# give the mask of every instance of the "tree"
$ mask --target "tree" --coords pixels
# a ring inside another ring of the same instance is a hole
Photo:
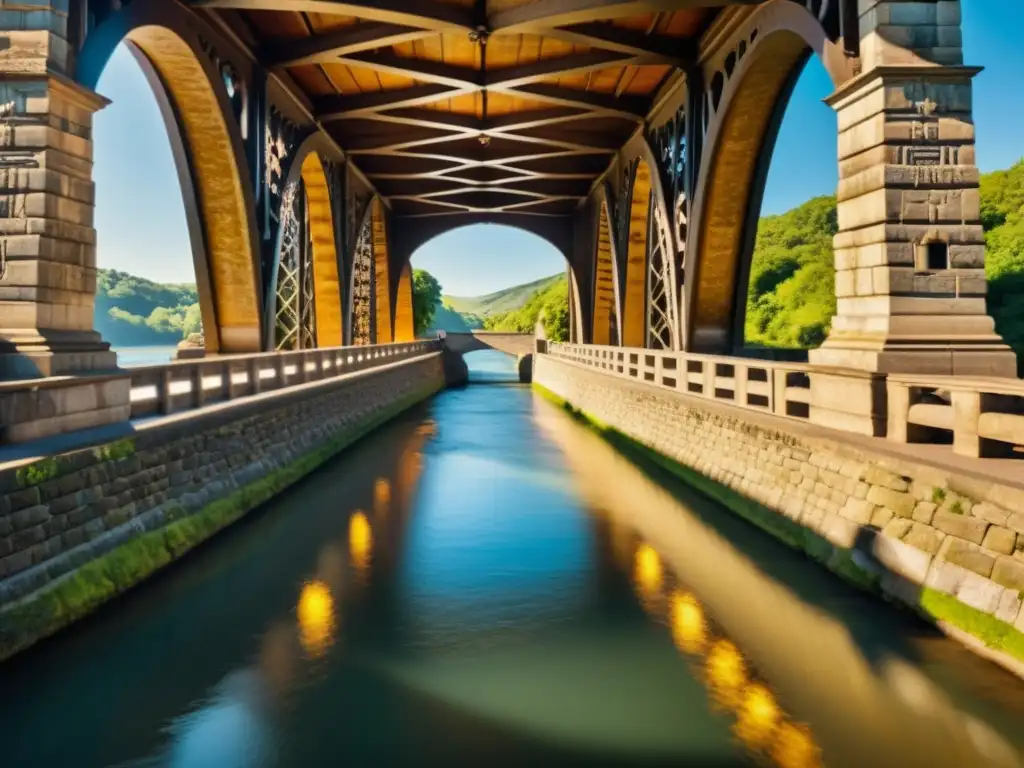
[[[201,311],[199,303],[195,303],[190,305],[186,308],[182,325],[182,333],[184,338],[188,338],[188,336],[194,333],[202,333],[203,331]]]
[[[430,325],[442,296],[442,286],[430,273],[421,269],[413,269],[412,299],[414,323],[414,331],[417,336],[423,334]]]

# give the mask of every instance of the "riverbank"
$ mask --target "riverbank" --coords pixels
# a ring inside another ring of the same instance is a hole
[[[854,584],[878,597],[906,606],[958,639],[975,638],[968,646],[1024,679],[1024,615],[1019,591],[1002,586],[963,566],[932,554],[937,551],[946,554],[959,539],[949,534],[949,544],[939,547],[948,535],[910,517],[917,504],[907,490],[913,482],[920,488],[923,478],[904,477],[871,463],[866,456],[835,457],[828,446],[806,443],[771,428],[743,422],[746,415],[707,412],[684,403],[681,397],[594,374],[545,357],[534,388],[584,420],[613,443],[658,464],[760,528]],[[865,471],[871,481],[845,505],[820,481],[826,499],[838,509],[864,508],[866,516],[856,521],[832,512],[805,491],[806,505],[782,506],[791,491],[785,483],[771,479],[756,457],[776,452],[781,463],[784,451],[803,456],[807,471],[802,471],[799,459],[791,457],[786,482],[792,471],[801,483],[809,476],[812,489],[820,466],[851,464],[851,491]],[[866,499],[884,498],[904,506],[875,518],[874,506]],[[961,520],[972,503],[943,486],[934,496],[949,496],[949,504],[961,504]],[[929,553],[899,539],[912,530],[934,546]],[[610,383],[617,391],[613,395],[606,390]],[[978,569],[979,556],[969,564]],[[931,504],[930,510],[934,515],[939,504]],[[958,523],[966,530],[970,519]],[[671,423],[671,434],[662,428]]]

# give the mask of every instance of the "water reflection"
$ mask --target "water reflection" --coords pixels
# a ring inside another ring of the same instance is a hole
[[[373,542],[373,533],[369,522],[365,514],[361,511],[357,511],[351,516],[349,526],[349,549],[352,563],[362,578],[366,578],[370,564]]]
[[[327,585],[319,581],[313,581],[305,584],[302,589],[297,608],[297,615],[302,645],[309,658],[320,658],[333,643],[335,630],[334,600]]]
[[[1024,737],[1008,711],[1000,733],[978,718],[999,712],[994,704],[978,698],[987,690],[973,675],[952,679],[958,671],[971,670],[975,661],[964,648],[931,678],[913,662],[913,648],[903,645],[911,630],[929,631],[873,600],[856,598],[851,590],[820,571],[816,581],[799,583],[801,593],[769,576],[760,568],[787,560],[786,552],[695,493],[682,500],[654,482],[601,438],[569,421],[561,411],[538,401],[536,418],[546,436],[557,443],[566,457],[577,493],[609,520],[613,560],[631,576],[638,599],[650,615],[666,625],[678,650],[689,660],[715,705],[733,718],[733,733],[751,753],[782,766],[942,766],[1021,765],[1006,736]],[[774,552],[758,566],[707,520],[754,545]],[[1020,682],[988,664],[978,671],[991,678],[988,688],[1020,688]],[[958,691],[958,705],[938,688],[939,679]],[[954,657],[958,649],[949,641],[944,641]]]

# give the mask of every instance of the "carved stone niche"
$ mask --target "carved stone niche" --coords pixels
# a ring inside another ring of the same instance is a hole
[[[916,274],[925,275],[950,269],[949,248],[948,237],[937,231],[931,230],[919,241],[914,243],[914,269]]]

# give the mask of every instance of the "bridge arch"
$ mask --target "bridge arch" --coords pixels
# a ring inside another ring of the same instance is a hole
[[[621,342],[623,346],[648,348],[678,349],[680,333],[676,284],[677,266],[674,262],[674,249],[657,162],[647,140],[641,140],[639,149],[627,156],[631,159],[626,163],[622,199],[627,201],[623,229],[625,262],[621,272]]]
[[[314,134],[304,141],[297,150],[284,180],[280,204],[278,238],[275,246],[268,307],[266,337],[271,348],[322,347],[343,345],[344,339],[341,269],[338,256],[335,206],[325,158],[330,156],[329,144],[321,134]]]
[[[593,283],[593,300],[592,343],[603,345],[618,345],[622,334],[620,320],[620,292],[617,266],[619,262],[615,231],[606,190],[602,188],[599,192],[594,254]]]
[[[696,351],[729,352],[742,341],[742,323],[750,261],[768,171],[778,133],[794,86],[810,56],[818,55],[835,86],[854,75],[851,62],[829,38],[819,19],[806,8],[789,0],[773,0],[754,13],[734,35],[735,47],[720,52],[705,73],[704,81],[709,84],[704,97],[705,132],[703,156],[695,191],[692,218],[687,234],[683,311],[684,347]]]
[[[353,263],[350,286],[352,322],[352,343],[358,345],[381,343],[390,343],[394,337],[392,321],[392,285],[389,277],[392,269],[387,210],[380,196],[373,196],[366,205],[360,217],[354,246]]]
[[[166,126],[178,174],[188,226],[207,350],[211,352],[259,352],[263,325],[254,196],[248,176],[243,142],[222,77],[202,50],[197,31],[166,3],[140,2],[123,8],[90,33],[77,59],[76,80],[92,90],[118,44],[124,42],[138,62],[152,88]]]

